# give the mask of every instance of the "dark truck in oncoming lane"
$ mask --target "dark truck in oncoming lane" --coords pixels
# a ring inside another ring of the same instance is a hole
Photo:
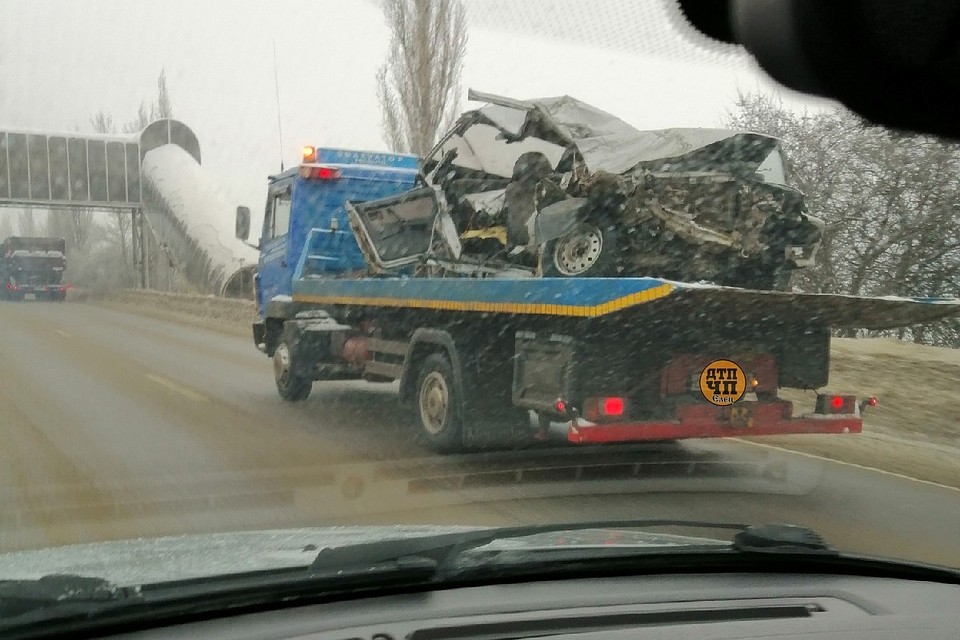
[[[960,314],[957,300],[869,298],[747,289],[650,277],[549,277],[506,266],[447,264],[438,269],[433,255],[457,256],[460,240],[440,192],[425,184],[414,157],[307,147],[302,165],[271,178],[256,281],[260,319],[252,326],[256,346],[272,358],[276,388],[285,401],[305,400],[315,381],[353,379],[399,383],[401,405],[412,409],[421,441],[438,451],[510,446],[544,436],[560,422],[567,442],[580,444],[754,435],[861,432],[863,408],[875,400],[827,390],[831,328],[885,328],[915,324]],[[803,410],[777,395],[780,388],[816,390],[816,400]],[[238,209],[238,237],[249,236],[249,209]]]
[[[43,237],[19,237],[13,236],[5,239],[0,247],[0,278],[2,282],[0,294],[4,300],[21,301],[28,295],[33,295],[38,300],[48,300],[61,301],[65,300],[68,287],[62,280],[66,267],[66,247],[64,239]]]

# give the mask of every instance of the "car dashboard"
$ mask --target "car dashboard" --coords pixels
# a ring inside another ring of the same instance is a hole
[[[126,638],[168,638],[191,637],[246,639],[291,638],[325,640],[485,640],[495,638],[571,637],[696,639],[725,638],[842,638],[846,640],[879,640],[898,638],[955,640],[960,634],[960,586],[893,579],[824,575],[751,574],[687,574],[545,581],[450,589],[343,601],[220,618],[126,634]]]

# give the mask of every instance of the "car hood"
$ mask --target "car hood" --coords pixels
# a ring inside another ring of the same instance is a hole
[[[391,526],[365,526],[233,532],[125,540],[73,545],[0,554],[0,580],[35,580],[47,575],[68,574],[102,578],[118,586],[133,586],[257,571],[308,566],[322,548],[347,546],[380,541],[479,530],[483,527]],[[728,544],[719,541],[629,530],[596,529],[567,532],[561,531],[496,541],[481,548],[485,550],[538,550],[558,547],[623,546],[659,548],[690,544]]]

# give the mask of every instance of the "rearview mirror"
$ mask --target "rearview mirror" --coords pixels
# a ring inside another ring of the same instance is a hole
[[[249,208],[244,206],[238,206],[236,212],[236,223],[235,232],[236,238],[243,241],[247,241],[249,237],[251,216]]]

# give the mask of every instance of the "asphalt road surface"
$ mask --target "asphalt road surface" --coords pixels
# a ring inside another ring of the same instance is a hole
[[[0,551],[167,534],[358,523],[508,524],[596,519],[671,518],[734,522],[789,522],[811,526],[838,548],[960,566],[960,491],[889,474],[730,440],[583,449],[556,444],[538,449],[437,458],[415,443],[409,419],[397,408],[394,386],[352,382],[315,384],[311,397],[300,405],[280,402],[273,387],[270,363],[248,339],[86,304],[0,303]]]

